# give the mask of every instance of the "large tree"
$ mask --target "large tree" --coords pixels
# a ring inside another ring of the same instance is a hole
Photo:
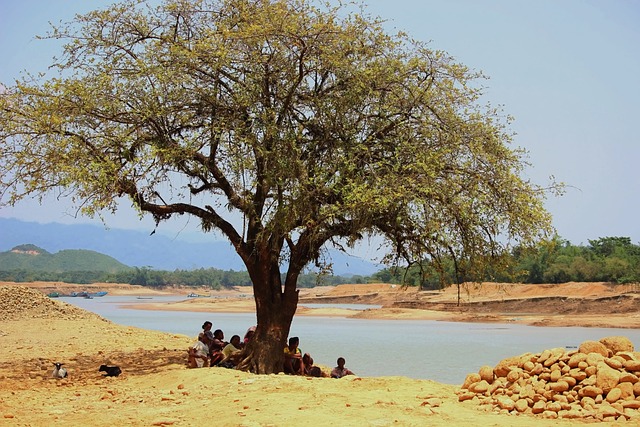
[[[452,256],[470,267],[500,256],[510,243],[527,244],[550,230],[550,219],[543,207],[544,189],[522,177],[527,153],[512,146],[508,120],[499,109],[480,105],[481,77],[448,56],[402,34],[391,35],[384,31],[383,22],[349,6],[316,5],[309,0],[168,0],[156,7],[141,1],[129,1],[86,14],[53,29],[49,37],[66,40],[63,53],[54,63],[55,77],[25,76],[4,88],[0,101],[0,190],[5,204],[55,191],[72,199],[84,215],[116,210],[128,198],[141,214],[151,214],[158,223],[183,213],[197,218],[203,232],[217,231],[227,238],[241,257],[253,282],[257,317],[256,338],[247,349],[245,366],[258,373],[280,372],[282,352],[298,302],[297,278],[306,266],[321,259],[328,244],[345,250],[367,235],[383,236],[389,256],[409,262]]]

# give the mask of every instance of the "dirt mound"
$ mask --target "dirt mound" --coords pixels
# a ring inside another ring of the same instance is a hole
[[[43,318],[71,320],[94,319],[106,320],[95,314],[58,300],[54,300],[48,297],[41,292],[24,286],[0,286],[0,321],[21,320],[27,318]]]
[[[169,368],[184,367],[186,360],[186,349],[192,338],[118,325],[98,315],[59,300],[50,298],[38,290],[16,285],[0,287],[0,384],[13,390],[24,390],[32,388],[44,379],[50,379],[54,362],[63,362],[70,377],[59,384],[67,384],[72,381],[75,385],[86,386],[103,378],[97,368],[102,364],[116,364],[122,367],[127,376],[147,375]],[[6,356],[6,351],[10,352],[11,358]],[[39,332],[34,333],[32,328]]]

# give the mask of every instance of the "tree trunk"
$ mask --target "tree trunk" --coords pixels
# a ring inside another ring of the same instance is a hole
[[[259,280],[254,276],[252,277],[256,307],[257,326],[254,336],[244,350],[243,360],[237,368],[260,374],[269,374],[282,372],[284,362],[284,347],[286,346],[291,324],[297,307],[298,295],[295,285],[286,287],[284,293],[282,289],[279,270],[277,266],[270,269],[275,271],[263,271]]]

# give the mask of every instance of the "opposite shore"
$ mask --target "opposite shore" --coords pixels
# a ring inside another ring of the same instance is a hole
[[[562,284],[504,284],[488,283],[463,285],[459,291],[454,285],[442,291],[425,291],[386,284],[360,284],[318,287],[300,290],[300,299],[296,316],[352,317],[370,319],[434,320],[438,321],[515,323],[536,326],[626,328],[640,328],[640,288],[637,284],[625,285],[601,283],[572,283]],[[108,291],[110,295],[140,296],[145,301],[127,306],[134,309],[206,312],[253,312],[255,308],[251,287],[237,287],[222,290],[170,287],[160,289],[124,284],[110,284],[74,285],[44,282],[21,284],[45,293],[56,291],[66,293],[86,291]],[[155,303],[152,298],[163,295],[185,296],[184,300],[171,303]],[[355,310],[333,307],[340,304],[370,304],[382,307],[363,310]],[[189,298],[187,294],[197,294],[203,297]],[[317,308],[316,304],[327,304],[326,308]],[[314,308],[307,308],[304,304],[314,304]]]

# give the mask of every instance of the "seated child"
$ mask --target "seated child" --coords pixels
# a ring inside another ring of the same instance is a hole
[[[322,377],[326,376],[322,371],[320,367],[314,366],[314,362],[312,358],[309,353],[305,353],[302,358],[303,363],[304,367],[304,372],[306,376],[318,377]]]
[[[247,345],[254,335],[257,327],[255,326],[251,326],[246,332],[242,343],[240,344],[243,346]]]
[[[223,348],[229,343],[224,342],[224,334],[222,330],[218,329],[213,332],[214,338],[210,344],[209,343],[210,357],[211,357],[210,364],[211,367],[218,365],[223,358],[222,352]]]
[[[355,375],[354,373],[345,367],[345,360],[342,356],[337,359],[337,366],[332,370],[330,374],[332,378],[340,378],[347,375]]]
[[[288,342],[288,346],[284,348],[285,361],[284,364],[284,371],[286,374],[303,375],[304,373],[304,365],[302,359],[301,349],[298,347],[299,343],[299,337],[291,337]]]
[[[188,368],[200,368],[206,365],[208,361],[209,348],[205,343],[206,338],[204,333],[200,333],[197,340],[193,345],[188,348]]]
[[[223,359],[219,362],[218,366],[229,368],[234,368],[239,363],[242,356],[241,344],[240,337],[237,335],[233,335],[231,339],[229,344],[224,347],[222,351]]]

